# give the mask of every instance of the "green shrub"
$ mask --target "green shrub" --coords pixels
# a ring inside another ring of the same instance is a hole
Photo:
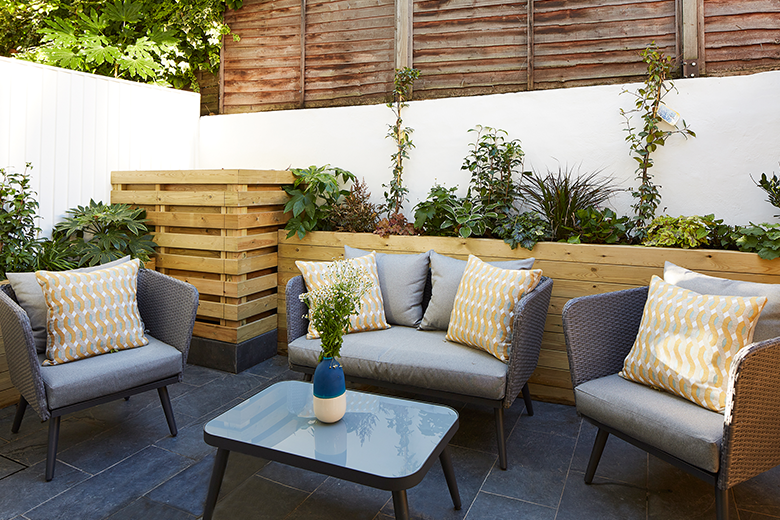
[[[379,210],[377,206],[370,201],[371,194],[365,181],[356,181],[351,187],[349,192],[340,203],[333,207],[330,216],[330,220],[333,226],[340,231],[349,232],[366,232],[370,233],[375,230],[379,219]]]
[[[53,237],[57,240],[64,240],[70,247],[70,255],[77,260],[79,266],[96,266],[129,255],[144,262],[149,260],[157,246],[146,226],[146,211],[142,208],[133,208],[124,204],[106,204],[90,200],[89,205],[67,210],[65,219],[54,227]]]
[[[435,236],[454,236],[456,233],[454,225],[454,219],[455,209],[460,203],[458,198],[455,194],[457,187],[447,188],[436,183],[431,189],[426,199],[417,204],[414,209],[414,227],[424,235]]]
[[[530,251],[533,249],[537,242],[548,239],[550,234],[548,223],[542,216],[534,212],[525,212],[512,217],[508,218],[494,231],[496,235],[510,245],[511,249],[516,249],[518,245]]]
[[[762,173],[760,181],[754,181],[756,185],[766,192],[768,196],[767,201],[776,208],[780,208],[780,180],[775,174],[769,179],[765,173]],[[776,217],[780,217],[780,215],[773,215]]]
[[[356,176],[345,170],[327,165],[319,167],[313,165],[306,169],[299,169],[295,168],[291,170],[294,175],[294,184],[282,187],[291,198],[284,207],[284,212],[292,212],[293,215],[284,228],[288,231],[287,239],[296,234],[302,239],[308,231],[323,230],[331,230],[332,226],[330,218],[332,210],[350,192],[340,187],[348,182],[356,180]]]
[[[687,216],[673,217],[664,215],[655,218],[647,228],[647,236],[642,243],[646,246],[691,248],[708,247],[723,249],[733,249],[735,245],[732,228],[719,219],[715,219],[713,214],[702,216]]]
[[[630,240],[627,235],[630,220],[628,216],[618,217],[614,211],[608,208],[602,210],[592,207],[575,211],[575,227],[569,230],[571,235],[568,239],[569,243],[615,244],[620,243],[629,243]]]
[[[748,226],[738,226],[733,234],[736,245],[740,251],[752,252],[756,252],[761,259],[771,260],[780,257],[780,224],[773,224],[763,223],[758,225],[752,223]]]
[[[535,172],[522,187],[523,198],[530,209],[539,213],[547,219],[553,240],[566,240],[569,236],[576,223],[576,214],[579,210],[599,206],[619,189],[613,185],[613,178],[598,178],[600,171],[582,175],[570,169],[559,168],[557,172],[549,171],[543,176]]]

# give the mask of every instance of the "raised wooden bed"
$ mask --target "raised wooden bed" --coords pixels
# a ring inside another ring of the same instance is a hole
[[[653,273],[662,276],[664,260],[668,260],[684,267],[715,276],[768,283],[780,283],[780,261],[766,261],[751,253],[709,250],[689,250],[627,246],[579,245],[560,243],[539,243],[532,252],[523,249],[511,250],[509,246],[499,240],[437,237],[408,237],[394,236],[383,238],[376,235],[324,232],[309,233],[302,241],[296,238],[286,239],[286,232],[279,231],[279,352],[286,352],[285,283],[298,273],[294,260],[330,260],[343,257],[344,244],[363,249],[392,253],[424,252],[432,248],[439,253],[465,259],[470,253],[489,260],[536,257],[535,267],[543,269],[545,275],[554,279],[554,286],[538,368],[530,381],[531,392],[536,398],[547,401],[573,403],[573,397],[561,321],[561,311],[565,302],[574,297],[647,285]]]
[[[276,329],[277,231],[288,220],[282,209],[288,198],[280,185],[293,183],[292,173],[285,171],[263,170],[188,170],[184,171],[139,171],[113,172],[111,202],[144,207],[154,228],[155,240],[160,246],[156,256],[157,270],[193,284],[200,291],[200,303],[194,333],[196,337],[237,344]]]

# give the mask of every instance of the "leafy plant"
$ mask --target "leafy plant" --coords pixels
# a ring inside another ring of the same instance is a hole
[[[42,269],[51,270],[64,270],[74,267],[68,259],[68,246],[60,242],[38,237],[41,230],[36,224],[38,203],[31,188],[31,180],[28,171],[32,166],[28,163],[23,172],[8,171],[0,168],[0,242],[0,279],[5,279],[5,272],[28,272]]]
[[[389,190],[384,193],[388,216],[402,213],[403,202],[407,199],[408,190],[403,183],[403,160],[409,158],[408,152],[415,147],[411,139],[412,128],[403,126],[401,114],[402,109],[408,106],[406,102],[410,97],[414,81],[419,78],[420,70],[408,67],[396,70],[394,79],[393,102],[386,104],[392,111],[396,118],[395,124],[389,126],[389,131],[386,137],[393,139],[397,149],[391,156],[393,172],[390,184],[383,186]]]
[[[483,206],[503,215],[508,215],[514,211],[514,203],[519,194],[519,176],[522,170],[524,153],[519,140],[506,140],[507,132],[503,130],[479,125],[468,131],[478,133],[475,142],[470,145],[471,149],[460,169],[469,171],[471,175],[467,198],[479,203]]]
[[[780,208],[780,180],[774,173],[771,178],[768,178],[766,174],[762,173],[760,181],[756,182],[754,179],[754,183],[764,191],[768,194],[767,202],[777,208]],[[780,217],[780,215],[773,215],[776,217]]]
[[[294,184],[283,186],[284,191],[291,197],[284,207],[284,212],[292,212],[292,217],[287,223],[285,228],[288,232],[287,239],[296,234],[302,239],[309,231],[320,230],[329,230],[331,226],[330,220],[332,209],[338,205],[343,197],[347,196],[350,192],[341,187],[348,182],[357,180],[355,175],[343,169],[326,165],[318,167],[313,165],[306,169],[292,169],[294,176]]]
[[[662,119],[659,114],[664,96],[674,88],[673,82],[667,80],[671,75],[674,64],[673,58],[663,54],[653,41],[642,53],[643,60],[647,65],[647,75],[644,86],[635,93],[635,110],[620,111],[625,120],[626,141],[629,142],[632,157],[637,161],[636,179],[640,181],[639,187],[631,193],[637,202],[631,207],[635,210],[634,228],[640,239],[644,236],[644,226],[652,220],[660,203],[661,197],[658,188],[653,182],[649,170],[653,165],[652,154],[658,147],[663,146],[670,135],[679,134],[686,138],[690,136],[695,137],[695,133],[682,121],[683,129],[663,130],[658,126]],[[631,125],[632,113],[639,113],[643,124],[639,131]],[[621,93],[629,92],[625,90]]]
[[[733,234],[736,245],[740,251],[753,252],[757,253],[760,258],[770,260],[780,257],[780,224],[772,224],[764,223],[756,225],[751,222],[749,226],[738,226]]]
[[[14,4],[14,17],[0,20],[13,28],[16,33],[6,37],[9,41],[5,45],[18,52],[17,56],[34,61],[81,71],[133,80],[168,84],[178,88],[190,86],[197,91],[197,83],[194,73],[199,70],[218,71],[222,35],[230,34],[230,28],[223,23],[223,15],[226,7],[239,8],[243,0],[111,0],[107,2],[95,0],[37,0],[33,2],[8,2]]]
[[[717,248],[729,249],[734,247],[733,229],[729,226],[724,224],[722,220],[715,218],[713,214],[702,216],[687,216],[673,217],[664,215],[656,218],[647,228],[647,235],[642,244],[648,246],[692,248],[709,246]]]
[[[535,172],[528,178],[528,182],[521,187],[526,204],[533,210],[543,215],[548,221],[552,240],[566,240],[575,227],[577,220],[577,211],[591,207],[597,207],[603,203],[619,189],[614,186],[612,177],[599,178],[600,171],[583,175],[570,169],[559,167],[557,172],[549,171],[543,176]]]
[[[600,209],[593,207],[582,209],[575,211],[575,227],[569,230],[571,234],[567,241],[571,243],[615,244],[630,241],[627,235],[630,225],[628,216],[618,217],[614,211],[608,208]]]
[[[528,250],[532,250],[537,242],[547,239],[550,235],[548,223],[542,216],[535,212],[523,212],[505,220],[494,232],[499,238],[503,238],[504,242],[510,245],[511,249],[516,249],[518,245]]]
[[[309,317],[321,338],[321,350],[319,361],[327,357],[339,357],[344,335],[348,329],[350,316],[357,314],[361,306],[361,298],[373,284],[364,269],[348,261],[340,260],[330,264],[322,274],[323,278],[330,282],[320,288],[302,294],[298,297],[309,307]]]
[[[370,192],[365,181],[355,181],[350,189],[349,193],[344,197],[342,201],[332,208],[330,219],[334,227],[340,231],[351,232],[373,232],[376,228],[379,218],[379,210],[376,205],[370,202]]]
[[[53,238],[69,241],[71,255],[78,259],[78,266],[93,266],[109,262],[127,255],[145,262],[149,260],[157,245],[153,240],[146,225],[146,210],[142,208],[133,208],[125,204],[106,204],[90,200],[89,205],[67,210],[65,219],[54,227]]]
[[[415,206],[414,219],[415,217],[414,227],[425,235],[434,236],[452,236],[456,234],[453,224],[455,209],[460,203],[459,199],[455,194],[457,187],[447,188],[436,183],[431,189],[426,199]],[[450,225],[445,226],[449,221]]]
[[[419,234],[412,224],[408,222],[405,216],[401,213],[395,213],[387,217],[380,220],[375,229],[374,233],[384,237],[391,235],[415,235]]]
[[[499,219],[500,215],[492,207],[486,207],[479,201],[475,201],[468,199],[460,199],[458,204],[452,208],[452,218],[443,224],[443,229],[454,228],[458,235],[464,238],[468,238],[472,235],[476,237],[484,236],[493,229],[493,224]]]

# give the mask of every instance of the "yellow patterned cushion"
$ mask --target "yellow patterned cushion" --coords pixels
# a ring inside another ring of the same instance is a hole
[[[136,293],[138,271],[140,262],[136,259],[110,268],[88,272],[55,272],[39,271],[34,274],[42,289],[47,308],[47,340],[45,365],[55,365],[113,351],[143,346],[148,343],[138,309]]]
[[[366,292],[361,300],[361,307],[359,313],[350,317],[349,332],[359,332],[391,328],[386,319],[383,301],[380,287],[376,262],[376,254],[373,250],[369,255],[347,260],[357,266],[364,268],[372,282],[372,287]],[[327,277],[325,270],[332,262],[319,262],[295,261],[296,265],[303,275],[307,290],[316,290],[331,283]],[[310,320],[307,335],[308,339],[318,338],[319,334]]]
[[[668,283],[653,275],[637,338],[619,374],[624,378],[673,393],[711,410],[723,413],[725,406],[729,372],[734,355],[742,348],[752,342],[753,333],[760,314],[767,301],[767,297],[747,297],[703,295]]]
[[[484,350],[503,361],[508,361],[515,304],[522,296],[535,288],[542,276],[542,270],[515,270],[503,269],[489,265],[471,254],[456,294],[447,332],[446,339]]]

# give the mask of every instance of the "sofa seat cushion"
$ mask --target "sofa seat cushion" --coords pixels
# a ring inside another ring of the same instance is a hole
[[[145,346],[87,358],[59,365],[41,367],[41,374],[44,382],[49,409],[56,409],[115,392],[121,391],[179,374],[182,370],[182,355],[179,350],[147,334],[149,344]]]
[[[603,424],[625,433],[649,445],[653,446],[695,466],[714,473],[718,471],[720,460],[720,452],[724,423],[724,415],[706,409],[675,395],[626,380],[616,374],[583,383],[575,388],[576,403],[578,412]]]
[[[507,365],[486,352],[455,343],[445,341],[445,331],[422,331],[409,327],[395,326],[390,329],[349,334],[345,335],[340,358],[346,376],[364,378],[375,381],[436,390],[495,400],[503,399],[505,394]],[[289,360],[293,364],[312,368],[316,366],[320,349],[320,339],[309,340],[301,336],[288,345]]]

